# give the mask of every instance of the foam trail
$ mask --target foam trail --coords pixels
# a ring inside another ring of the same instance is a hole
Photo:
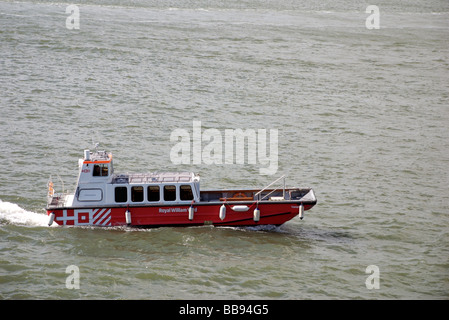
[[[0,221],[5,220],[11,224],[23,225],[34,226],[48,226],[49,219],[47,215],[28,211],[20,207],[16,204],[0,200]]]

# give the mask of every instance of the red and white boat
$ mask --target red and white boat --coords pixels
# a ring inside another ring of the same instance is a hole
[[[174,226],[197,226],[202,225],[231,226],[280,225],[299,215],[302,220],[305,211],[313,207],[317,202],[314,192],[311,188],[286,188],[284,179],[284,186],[276,189],[268,187],[280,181],[281,177],[263,189],[209,190],[200,190],[200,175],[188,172],[160,172],[137,174],[115,174],[113,168],[112,154],[104,151],[91,152],[85,149],[83,159],[79,159],[79,176],[74,194],[55,193],[50,179],[48,187],[48,202],[46,210],[50,218],[49,225],[55,222],[60,225],[79,226],[122,226],[145,227]]]

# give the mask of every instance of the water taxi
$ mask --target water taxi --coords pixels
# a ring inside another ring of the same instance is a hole
[[[115,174],[113,166],[113,158],[111,152],[84,150],[84,157],[79,160],[79,175],[74,193],[55,193],[53,182],[49,179],[46,211],[49,216],[49,225],[56,224],[66,226],[121,226],[144,227],[179,226],[198,226],[202,225],[225,226],[281,225],[298,215],[302,220],[305,211],[311,209],[317,202],[314,192],[311,188],[286,188],[284,175],[261,189],[244,189],[200,190],[200,175],[190,172],[160,172]],[[274,188],[270,186],[279,181],[284,180],[284,187]]]

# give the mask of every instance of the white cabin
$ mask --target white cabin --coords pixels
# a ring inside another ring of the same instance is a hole
[[[93,153],[88,150],[84,150],[84,158],[79,160],[79,175],[75,193],[68,197],[64,206],[71,207],[112,206],[131,206],[140,205],[144,206],[162,204],[168,204],[172,205],[181,204],[189,204],[193,202],[199,202],[200,196],[199,176],[190,172],[160,172],[137,174],[115,174],[113,167],[112,154],[104,151],[97,151]]]

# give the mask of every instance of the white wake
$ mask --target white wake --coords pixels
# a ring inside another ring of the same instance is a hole
[[[0,222],[5,221],[10,224],[20,225],[35,226],[48,226],[49,217],[45,214],[28,211],[22,208],[15,203],[5,202],[0,199]]]

